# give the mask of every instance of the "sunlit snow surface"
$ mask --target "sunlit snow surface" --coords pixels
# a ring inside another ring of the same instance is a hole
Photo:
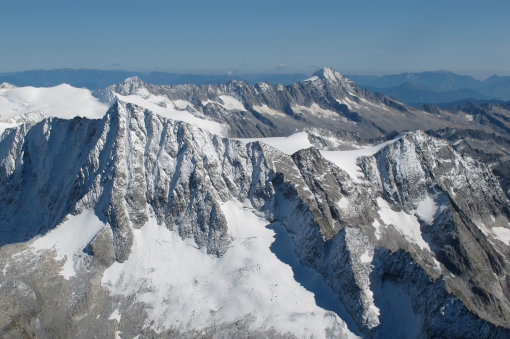
[[[93,118],[102,118],[109,107],[100,101],[92,95],[90,90],[83,88],[76,88],[66,84],[62,84],[54,87],[20,87],[10,86],[0,87],[0,117],[12,117],[31,112],[42,112],[46,115],[56,117],[68,119],[78,116]]]
[[[219,259],[198,248],[192,239],[182,240],[176,231],[172,231],[150,219],[140,230],[134,230],[134,244],[128,260],[123,263],[115,263],[105,271],[102,282],[113,294],[134,295],[137,301],[146,303],[149,319],[154,322],[155,329],[159,331],[172,328],[184,331],[203,328],[217,324],[236,321],[250,316],[252,329],[274,329],[282,333],[291,332],[300,337],[326,337],[324,329],[329,328],[339,336],[354,336],[347,328],[345,322],[334,313],[318,307],[313,294],[295,281],[291,267],[280,261],[270,248],[276,233],[265,226],[269,223],[264,219],[257,217],[251,207],[228,201],[222,206],[233,241],[228,251]]]
[[[183,100],[170,101],[166,96],[157,96],[151,95],[144,97],[137,95],[133,95],[123,96],[119,94],[116,94],[117,98],[125,102],[134,104],[149,110],[157,114],[170,119],[185,122],[213,133],[221,136],[225,136],[226,126],[214,121],[199,118],[190,113],[187,108],[193,109],[193,105],[190,103]]]
[[[246,111],[246,109],[243,104],[242,102],[231,96],[227,95],[221,95],[218,97],[221,101],[211,100],[206,100],[201,103],[205,106],[210,103],[219,105],[223,107],[223,108],[227,110],[240,111]]]
[[[87,245],[101,229],[106,225],[99,220],[92,210],[87,210],[76,216],[70,215],[68,219],[44,235],[33,242],[30,247],[32,251],[38,251],[54,249],[56,252],[56,260],[66,259],[60,274],[67,279],[76,275],[75,265],[76,263],[75,257],[80,256]]]
[[[392,225],[410,242],[417,244],[420,248],[430,250],[428,243],[423,238],[419,222],[414,214],[409,214],[403,211],[394,211],[385,200],[379,197],[377,199],[377,203],[379,207],[379,215],[383,222],[388,225]]]
[[[358,176],[362,174],[360,169],[357,165],[357,159],[363,156],[370,156],[376,153],[384,147],[394,142],[396,140],[391,140],[371,147],[367,147],[354,150],[344,151],[321,151],[322,156],[326,159],[332,162],[347,172],[351,178],[355,182],[359,182]]]
[[[278,137],[256,138],[247,138],[237,139],[246,142],[254,142],[258,141],[271,146],[277,149],[286,154],[290,155],[302,149],[310,148],[312,145],[309,140],[307,132],[299,132],[291,135],[287,137]]]
[[[491,230],[494,237],[508,245],[510,245],[510,229],[502,227],[492,227]]]

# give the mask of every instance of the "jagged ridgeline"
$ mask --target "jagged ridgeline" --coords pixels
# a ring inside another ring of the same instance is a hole
[[[0,137],[0,300],[0,333],[7,337],[114,337],[342,337],[510,337],[509,203],[502,181],[493,174],[493,164],[505,158],[504,150],[483,159],[478,154],[490,147],[478,137],[484,132],[505,140],[504,124],[483,124],[491,112],[480,113],[470,120],[458,111],[429,113],[361,89],[338,73],[326,68],[306,81],[289,86],[235,82],[216,86],[153,86],[133,79],[95,93],[110,108],[101,119],[82,118],[64,119],[37,114],[3,121],[9,126]],[[474,132],[455,145],[437,136],[446,136],[454,144],[458,124]],[[285,137],[280,137],[307,126],[308,130]],[[428,133],[416,129],[423,122],[423,127],[435,130]]]

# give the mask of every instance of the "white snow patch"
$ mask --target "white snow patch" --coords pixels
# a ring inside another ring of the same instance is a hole
[[[486,224],[480,221],[474,223],[478,226],[478,227],[486,236],[490,234],[491,233],[489,228],[485,225]]]
[[[310,143],[307,132],[299,132],[291,135],[287,137],[279,137],[257,138],[243,138],[235,139],[245,142],[254,142],[258,141],[266,144],[277,149],[286,154],[290,155],[302,149],[304,149],[314,146]]]
[[[342,196],[337,203],[337,206],[342,210],[348,209],[350,207],[350,203],[348,198],[344,196]]]
[[[510,229],[503,227],[493,227],[492,226],[491,231],[494,237],[508,245],[510,245]]]
[[[121,315],[118,309],[115,309],[112,313],[109,318],[109,320],[117,320],[115,321],[120,322],[121,318]]]
[[[270,249],[276,232],[265,227],[269,222],[256,216],[251,207],[232,202],[228,202],[220,206],[228,222],[229,232],[233,239],[230,249],[220,258],[207,254],[204,249],[198,249],[193,239],[182,240],[178,233],[158,224],[152,218],[140,229],[133,229],[134,241],[130,257],[123,263],[115,263],[104,272],[102,283],[115,294],[132,295],[139,301],[149,304],[147,311],[156,331],[173,328],[183,331],[200,329],[217,324],[235,321],[251,316],[253,321],[250,326],[254,329],[267,329],[271,327],[283,333],[289,331],[300,337],[325,337],[324,328],[335,324],[351,336],[344,321],[335,314],[316,306],[314,295],[295,281],[291,267],[281,262]]]
[[[149,98],[151,95],[147,88],[143,87],[139,87],[133,92],[137,95],[141,96],[143,98]]]
[[[42,112],[49,116],[67,119],[69,119],[79,116],[90,118],[102,118],[108,109],[108,106],[92,95],[90,90],[83,88],[76,88],[66,84],[62,84],[54,87],[14,87],[0,88],[0,117],[12,117],[31,112]]]
[[[416,211],[416,215],[424,221],[429,224],[432,224],[434,220],[434,217],[438,209],[438,207],[434,200],[431,196],[427,196],[425,199],[419,202]]]
[[[355,101],[350,99],[349,97],[346,97],[340,101],[339,102],[344,104],[347,105],[350,110],[354,109],[358,109],[358,108],[362,107],[359,103]]]
[[[441,274],[442,272],[441,264],[439,262],[435,257],[432,257],[433,261],[434,264],[433,269],[436,273]]]
[[[75,266],[76,260],[75,256],[79,256],[84,248],[105,225],[105,224],[98,219],[93,210],[87,210],[78,215],[70,215],[67,220],[62,223],[55,228],[33,242],[30,246],[31,250],[38,251],[55,249],[57,254],[57,260],[65,259],[64,265],[60,273],[66,279],[76,275]]]
[[[176,108],[180,110],[184,110],[188,108],[189,107],[193,107],[193,106],[189,101],[183,100],[174,100],[173,103]]]
[[[34,124],[42,120],[47,117],[44,113],[40,112],[31,112],[27,113],[12,117],[4,117],[0,116],[0,135],[2,135],[4,131],[8,128],[13,128],[17,126],[25,123]]]
[[[223,103],[223,104],[220,103],[225,109],[230,110],[246,111],[246,109],[242,103],[234,97],[226,95],[222,95],[218,97],[220,98]]]
[[[10,265],[10,263],[11,262],[7,261],[4,267],[2,272],[4,276],[7,275],[7,271]]]
[[[396,141],[398,139],[394,139],[377,145],[352,150],[338,151],[328,151],[322,150],[320,151],[323,157],[346,171],[354,182],[360,182],[358,175],[362,173],[356,163],[358,158],[362,156],[371,156],[384,147]],[[252,142],[259,141],[275,148],[286,154],[290,155],[302,149],[305,149],[314,146],[310,141],[308,137],[308,132],[301,132],[295,133],[287,137],[250,138],[237,138],[236,140],[247,142]],[[359,145],[352,145],[353,147]]]
[[[308,81],[314,81],[319,79],[319,77],[314,75],[315,76],[312,76],[304,80],[303,81],[303,82]]]
[[[371,263],[373,259],[372,255],[370,254],[368,250],[361,255],[360,260],[363,263]]]
[[[342,151],[326,151],[322,150],[320,151],[323,157],[328,160],[332,162],[339,167],[347,172],[353,181],[359,183],[360,181],[357,177],[362,174],[362,173],[357,163],[357,158],[364,156],[370,156],[376,153],[381,149],[387,145],[392,144],[397,139],[395,139],[370,147],[362,148],[354,150]]]
[[[203,101],[201,101],[201,103],[204,107],[205,106],[210,103],[218,104],[219,106],[219,103],[215,101],[209,100],[210,99]]]
[[[291,109],[295,112],[304,112],[313,115],[317,115],[323,117],[337,118],[341,118],[341,117],[337,112],[330,110],[322,108],[317,104],[316,103],[312,103],[309,107],[305,106],[295,105],[296,106],[291,106]]]
[[[1,122],[0,120],[0,137],[6,129],[16,127],[18,124],[15,122]]]
[[[409,241],[417,244],[420,248],[430,250],[428,243],[423,239],[419,223],[415,215],[409,214],[403,211],[394,211],[385,200],[378,196],[377,201],[379,208],[378,214],[383,222],[388,225],[392,225]]]
[[[260,113],[269,115],[280,116],[286,117],[287,116],[284,112],[278,111],[272,108],[271,108],[264,104],[265,105],[259,106],[253,106],[252,109]]]
[[[378,219],[374,219],[372,226],[373,226],[375,230],[374,234],[377,240],[379,240],[381,236],[381,225]]]
[[[119,100],[140,106],[166,118],[185,122],[218,135],[225,136],[226,126],[214,121],[199,118],[185,110],[178,109],[178,107],[186,107],[192,103],[182,100],[171,101],[167,98],[162,96],[152,96],[146,99],[136,95],[123,96],[119,94],[115,94]]]

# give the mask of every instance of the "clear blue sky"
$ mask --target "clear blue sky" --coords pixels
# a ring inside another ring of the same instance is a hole
[[[122,69],[144,71],[157,70],[175,72],[212,73],[311,72],[326,65],[345,73],[375,74],[443,69],[483,77],[496,73],[502,75],[510,75],[510,1],[433,0],[281,1],[276,0],[230,1],[213,0],[205,1],[117,1],[113,0],[97,1],[68,0],[64,1],[41,1],[7,0],[0,3],[0,72],[34,69],[75,68]]]

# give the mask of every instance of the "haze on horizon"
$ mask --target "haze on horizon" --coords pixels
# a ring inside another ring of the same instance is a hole
[[[376,74],[446,70],[469,75],[482,79],[494,74],[510,76],[510,21],[507,17],[510,12],[510,2],[461,0],[443,1],[322,1],[315,3],[304,1],[272,1],[263,0],[252,3],[237,1],[152,1],[148,3],[135,1],[81,2],[31,0],[0,3],[0,28],[2,32],[0,60],[0,72],[63,68],[117,69],[147,72],[152,71],[206,74],[302,73],[309,74],[324,66],[330,66],[343,73]]]

